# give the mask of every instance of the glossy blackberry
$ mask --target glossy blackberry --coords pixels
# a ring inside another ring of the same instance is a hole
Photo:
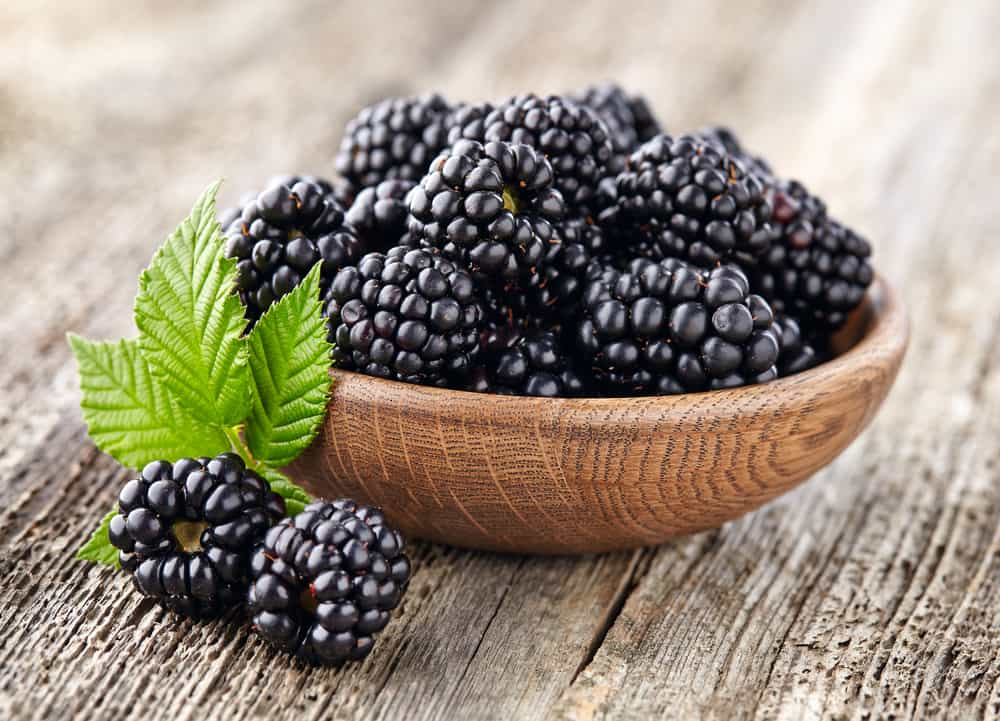
[[[773,244],[750,275],[755,291],[768,298],[775,310],[794,318],[808,331],[829,332],[842,326],[850,312],[861,303],[874,275],[870,261],[871,247],[867,240],[830,218],[822,201],[809,193],[800,182],[777,180],[767,190],[773,208]]]
[[[313,502],[293,518],[286,519],[269,530],[252,559],[252,582],[247,595],[247,604],[255,630],[270,643],[310,663],[328,665],[364,659],[372,649],[376,634],[387,625],[407,586],[411,572],[410,561],[403,552],[404,538],[387,523],[381,510],[345,500]]]
[[[733,130],[725,126],[707,126],[699,130],[696,134],[709,139],[722,146],[730,156],[743,163],[744,167],[757,175],[767,184],[772,172],[770,165],[763,157],[754,155],[747,151]]]
[[[509,327],[499,326],[484,331],[483,343],[487,358],[485,366],[476,369],[465,388],[477,392],[487,392],[508,395],[551,397],[570,397],[583,395],[587,389],[584,376],[574,369],[558,334],[551,332],[536,332],[522,333]]]
[[[237,259],[239,295],[246,307],[246,315],[253,323],[276,300],[294,289],[317,262],[322,261],[321,286],[323,293],[327,289],[334,273],[342,267],[355,263],[362,254],[362,244],[352,228],[345,224],[343,207],[333,198],[333,188],[329,183],[315,178],[287,176],[276,179],[262,192],[246,201],[240,212],[224,230],[226,237],[226,256]]]
[[[453,109],[447,118],[448,132],[448,145],[453,145],[460,140],[472,140],[484,142],[486,129],[486,119],[495,109],[493,104],[487,102],[475,104],[460,104]]]
[[[616,174],[624,170],[627,157],[641,144],[661,132],[660,125],[653,115],[645,99],[640,96],[629,96],[621,86],[611,83],[587,87],[581,92],[569,96],[577,103],[592,108],[605,123],[608,128],[613,150],[613,155],[607,166],[607,172]]]
[[[565,208],[561,195],[553,187],[552,168],[543,155],[530,146],[491,141],[483,145],[475,141],[461,140],[434,162],[430,172],[409,194],[410,232],[427,246],[440,249],[443,255],[470,268],[481,279],[525,280],[546,254],[548,244],[556,240],[552,224],[563,216]]]
[[[254,546],[285,513],[283,498],[271,492],[268,482],[245,465],[239,456],[227,452],[214,458],[182,459],[173,464],[158,460],[145,466],[138,478],[128,481],[119,495],[118,511],[109,524],[109,540],[119,551],[120,566],[131,575],[137,590],[172,610],[194,618],[215,616],[241,604],[249,581],[249,561]]]
[[[781,377],[795,374],[813,367],[826,360],[831,356],[826,337],[814,335],[810,337],[803,332],[799,324],[795,319],[778,313],[775,317],[774,328],[778,338],[780,350],[777,366]]]
[[[375,186],[365,188],[359,192],[346,213],[345,219],[362,240],[363,245],[370,251],[385,251],[399,243],[406,231],[408,208],[406,196],[415,185],[414,181],[397,179],[384,181]]]
[[[541,97],[531,94],[514,97],[492,108],[483,118],[477,115],[463,125],[454,126],[450,132],[453,137],[464,137],[482,142],[501,141],[529,145],[545,155],[551,163],[555,186],[561,193],[568,207],[582,213],[591,207],[599,182],[605,175],[605,167],[613,154],[607,127],[594,110],[559,96]]]
[[[358,188],[375,185],[389,179],[419,180],[426,172],[429,164],[447,144],[447,121],[450,109],[445,99],[437,94],[411,98],[388,98],[365,108],[347,124],[335,164],[337,172]]]
[[[479,331],[484,314],[470,275],[450,261],[429,250],[398,246],[385,253],[369,253],[355,266],[344,268],[334,278],[326,299],[325,311],[328,316],[329,338],[336,345],[332,358],[337,365],[371,375],[408,382],[442,386],[452,379],[464,377],[474,364],[479,352]]]
[[[735,266],[720,266],[708,272],[674,259],[657,263],[641,258],[630,265],[630,273],[607,269],[585,289],[583,316],[577,330],[578,348],[593,368],[594,377],[607,392],[624,394],[647,393],[667,394],[730,387],[768,381],[777,376],[778,340],[772,328],[773,314],[764,299],[750,293],[746,275]]]
[[[624,229],[653,247],[658,255],[686,260],[707,268],[723,262],[752,262],[770,248],[772,230],[769,224],[771,208],[765,197],[763,181],[729,156],[720,145],[698,136],[682,136],[676,139],[660,134],[630,156],[629,168],[617,176],[617,205],[601,216],[601,222],[620,232]]]

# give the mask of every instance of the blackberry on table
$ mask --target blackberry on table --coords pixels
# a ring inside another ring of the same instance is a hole
[[[658,135],[630,156],[628,169],[617,176],[617,204],[601,215],[602,222],[619,232],[630,232],[649,245],[659,257],[686,260],[707,268],[723,262],[753,262],[770,248],[772,230],[769,224],[771,208],[765,197],[763,182],[713,141],[694,135],[677,137]]]
[[[609,392],[666,394],[731,387],[769,381],[775,377],[779,348],[770,307],[761,297],[750,293],[746,275],[735,266],[720,266],[708,272],[676,259],[657,263],[642,258],[631,264],[628,273],[607,269],[584,290],[584,315],[577,329],[578,348],[593,368],[594,379]]]
[[[249,581],[249,562],[255,543],[286,513],[283,499],[271,491],[268,482],[246,466],[238,455],[226,452],[214,458],[182,459],[173,464],[159,460],[146,465],[138,477],[127,482],[118,496],[118,511],[109,524],[109,539],[119,551],[120,566],[131,575],[137,590],[174,611],[193,618],[213,617],[241,604]]]
[[[252,558],[252,581],[246,598],[254,629],[267,641],[309,663],[327,665],[360,660],[369,654],[375,642],[375,635],[387,625],[407,586],[411,572],[410,561],[403,552],[404,538],[388,524],[381,510],[345,499],[313,502],[293,518],[285,519],[269,530]]]
[[[328,317],[330,342],[336,343],[332,358],[338,366],[389,379],[442,386],[451,379],[464,377],[472,367],[479,353],[479,334],[483,311],[470,274],[431,250],[398,246],[385,253],[370,253],[356,265],[341,269],[333,280],[326,298],[325,312]]]
[[[357,233],[367,250],[383,252],[398,244],[406,231],[408,212],[406,196],[416,183],[409,180],[396,179],[383,181],[377,185],[365,188],[360,191],[347,211],[345,217],[346,221]]]
[[[871,247],[867,240],[829,217],[823,202],[798,182],[777,180],[767,190],[773,209],[773,244],[750,274],[755,291],[768,298],[775,309],[795,319],[809,332],[828,333],[842,326],[851,310],[859,305],[874,277],[870,263]]]
[[[467,138],[482,142],[499,141],[529,145],[545,155],[551,164],[554,175],[554,185],[562,195],[568,207],[582,213],[591,208],[599,182],[605,175],[605,167],[613,154],[607,127],[594,110],[556,95],[544,97],[529,94],[514,97],[494,107],[484,117],[470,111],[475,117],[453,125],[449,135],[455,138]]]
[[[572,365],[558,335],[552,332],[522,333],[515,329],[501,325],[485,330],[483,345],[488,358],[484,367],[477,368],[466,386],[467,390],[513,395],[549,397],[570,397],[582,395],[586,388],[585,379]]]
[[[353,229],[344,223],[344,208],[334,199],[332,186],[325,181],[312,177],[283,176],[276,179],[262,192],[248,199],[239,212],[225,227],[226,256],[237,259],[238,276],[237,287],[249,321],[254,322],[278,299],[298,286],[315,263],[322,261],[320,288],[325,292],[334,273],[341,268],[354,263],[362,255],[362,244]]]
[[[348,122],[335,162],[336,171],[358,188],[375,185],[388,179],[419,180],[427,171],[428,165],[447,144],[447,124],[450,108],[445,99],[436,94],[410,98],[388,98],[365,108],[354,118]]]
[[[531,146],[500,142],[489,142],[483,145],[475,141],[461,140],[435,160],[431,170],[409,194],[410,232],[427,246],[439,248],[443,255],[471,269],[479,277],[509,281],[524,281],[546,254],[548,244],[556,240],[552,224],[564,215],[565,205],[559,192],[554,189],[552,168],[543,155]]]

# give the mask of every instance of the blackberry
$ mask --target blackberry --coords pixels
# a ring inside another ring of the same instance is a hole
[[[708,272],[674,258],[657,263],[639,258],[624,274],[610,268],[586,286],[583,316],[576,332],[580,351],[592,365],[595,379],[607,392],[667,394],[737,386],[768,381],[775,377],[779,348],[770,307],[761,297],[750,293],[747,276],[735,266],[720,266]]]
[[[775,310],[794,318],[809,332],[827,333],[843,326],[849,312],[860,304],[873,278],[873,270],[870,264],[871,247],[867,240],[829,217],[823,202],[798,182],[777,180],[767,190],[773,209],[774,242],[750,275],[755,291],[768,298]]]
[[[826,360],[830,355],[828,345],[823,337],[807,338],[798,323],[795,319],[778,313],[775,317],[774,326],[779,342],[780,351],[777,365],[779,373],[782,377],[798,373],[813,367]]]
[[[359,192],[347,212],[345,218],[347,222],[357,233],[366,248],[372,251],[385,251],[398,244],[406,231],[408,211],[406,196],[415,185],[413,181],[397,179],[384,181],[375,186],[365,188]]]
[[[730,157],[720,145],[698,136],[689,135],[676,138],[660,134],[630,156],[629,168],[617,176],[617,204],[600,218],[613,228],[625,226],[655,249],[655,256],[680,258],[706,268],[728,261],[751,263],[770,248],[772,230],[769,224],[771,208],[766,199],[761,179]]]
[[[572,367],[557,334],[550,332],[523,334],[509,327],[500,326],[491,328],[484,332],[483,344],[488,356],[486,367],[477,368],[466,386],[466,390],[512,395],[550,397],[568,397],[584,395],[586,385],[583,376]]]
[[[697,131],[696,135],[702,136],[722,146],[730,156],[744,164],[745,168],[755,173],[766,182],[773,175],[770,165],[763,157],[750,154],[744,147],[733,130],[725,126],[708,126]]]
[[[270,643],[312,664],[334,664],[365,658],[372,649],[376,634],[387,625],[407,586],[411,571],[410,561],[403,552],[404,538],[388,525],[381,510],[343,499],[331,502],[315,501],[293,518],[285,519],[269,530],[252,558],[252,583],[247,594],[247,604],[255,630]]]
[[[453,145],[460,140],[469,140],[484,141],[486,128],[485,122],[495,108],[491,103],[469,104],[464,103],[455,107],[449,115],[447,120],[448,132],[448,145]]]
[[[559,96],[541,97],[529,94],[514,97],[491,109],[483,116],[480,112],[488,106],[475,106],[477,110],[467,112],[473,117],[455,122],[449,132],[451,137],[473,139],[481,142],[500,141],[529,145],[545,155],[551,163],[555,187],[559,190],[568,206],[583,213],[591,208],[599,182],[605,175],[605,167],[613,154],[607,127],[594,110]]]
[[[332,357],[337,365],[371,375],[408,382],[442,386],[455,377],[461,378],[471,369],[479,353],[479,333],[483,312],[470,275],[450,261],[429,250],[398,246],[385,253],[369,253],[355,266],[343,268],[334,278],[326,299],[325,312],[328,316],[329,338],[336,345]]]
[[[430,172],[409,194],[410,231],[427,246],[439,248],[443,255],[470,268],[479,277],[509,281],[524,280],[544,257],[548,244],[556,238],[551,224],[563,216],[565,208],[561,195],[553,187],[552,169],[548,161],[533,147],[502,142],[489,142],[484,145],[474,141],[461,140],[434,162]]]
[[[587,87],[581,92],[569,96],[579,104],[592,108],[606,124],[614,152],[606,168],[609,173],[616,174],[625,169],[627,156],[639,146],[661,132],[659,123],[653,115],[645,99],[640,96],[629,96],[621,86],[612,83]]]
[[[334,199],[332,186],[325,181],[311,177],[288,176],[275,179],[263,192],[247,200],[240,212],[225,229],[227,256],[237,259],[238,277],[237,286],[249,320],[253,322],[265,312],[273,302],[295,288],[317,261],[322,261],[321,288],[324,293],[334,273],[342,267],[355,263],[362,253],[362,244],[353,229],[345,224],[343,207]]]
[[[335,164],[337,172],[358,188],[375,185],[388,179],[418,180],[425,174],[431,161],[447,144],[447,122],[450,108],[444,98],[436,94],[410,98],[388,98],[365,108],[347,124]]]
[[[182,459],[173,464],[157,460],[145,466],[138,478],[128,481],[119,494],[117,515],[112,517],[108,535],[113,546],[119,550],[120,566],[131,575],[137,590],[172,610],[192,618],[212,617],[241,604],[249,581],[249,561],[254,546],[285,513],[284,502],[261,476],[248,469],[238,455],[226,452],[214,458]]]

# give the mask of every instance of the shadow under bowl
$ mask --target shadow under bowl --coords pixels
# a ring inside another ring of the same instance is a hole
[[[763,385],[672,396],[622,398],[552,399],[487,395],[406,384],[339,370],[332,371],[335,383],[325,422],[314,444],[286,470],[316,497],[347,497],[383,507],[393,522],[407,535],[463,547],[521,553],[591,553],[660,543],[670,537],[717,527],[762,505],[799,484],[839,455],[871,420],[894,382],[908,343],[908,321],[899,296],[879,277],[836,340],[837,357],[808,371]]]

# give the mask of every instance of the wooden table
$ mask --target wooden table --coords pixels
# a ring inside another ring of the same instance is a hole
[[[676,3],[669,7],[555,2],[353,4],[331,10],[326,2],[119,3],[9,0],[0,8],[0,431],[0,719],[614,719],[968,719],[1000,716],[1000,541],[997,482],[1000,430],[1000,54],[1000,2],[960,2]],[[75,371],[63,335],[70,330],[100,338],[129,333],[134,277],[209,180],[225,174],[227,202],[278,171],[328,172],[340,129],[354,109],[382,95],[439,89],[451,97],[477,99],[527,90],[554,91],[613,76],[650,96],[669,129],[688,129],[713,120],[730,123],[786,173],[806,178],[840,216],[874,239],[878,267],[901,288],[911,307],[914,334],[902,376],[877,421],[846,454],[797,492],[726,528],[641,551],[578,559],[503,557],[415,543],[416,576],[400,613],[364,664],[339,670],[308,670],[275,653],[237,624],[183,622],[133,593],[125,576],[72,559],[73,552],[111,503],[127,473],[94,449],[79,418]]]

